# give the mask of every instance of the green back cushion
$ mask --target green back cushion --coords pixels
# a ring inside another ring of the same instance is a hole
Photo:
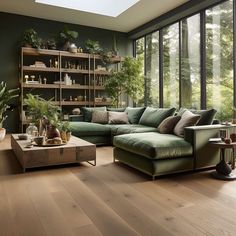
[[[143,113],[145,109],[145,107],[137,107],[133,108],[131,107],[127,107],[125,110],[125,111],[128,115],[129,122],[132,124],[138,124],[141,116],[142,116]]]
[[[158,127],[161,122],[166,118],[173,115],[176,109],[174,108],[157,108],[147,107],[142,115],[140,119],[139,124],[154,127]]]
[[[112,108],[107,108],[107,111],[116,112],[124,112],[126,108],[116,108],[110,107]]]
[[[213,122],[215,116],[217,112],[215,109],[203,110],[195,110],[191,109],[190,111],[195,114],[199,115],[202,117],[199,120],[196,124],[196,126],[207,125],[211,125]],[[183,116],[181,115],[187,110],[189,109],[184,108],[180,108],[180,109],[177,115]]]
[[[94,110],[99,111],[106,111],[106,107],[82,107],[81,109],[84,116],[84,121],[87,122],[91,122],[92,118],[92,113]]]

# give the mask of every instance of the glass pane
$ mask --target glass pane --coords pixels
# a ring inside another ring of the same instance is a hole
[[[178,106],[179,108],[179,24],[177,23],[163,29],[163,63],[163,91],[164,107],[168,107],[172,106],[177,108]]]
[[[144,42],[145,44],[144,36],[143,38],[139,38],[141,39],[136,40],[135,44],[136,48],[136,58],[141,58],[143,63],[142,66],[143,74],[144,76],[144,63],[145,51],[145,47]],[[144,106],[144,95],[143,98],[138,101],[136,105],[139,106]]]
[[[207,108],[214,107],[217,111],[217,118],[223,121],[230,120],[232,119],[233,93],[233,2],[234,1],[230,0],[216,6],[206,11],[206,66],[207,80],[206,79],[207,87],[206,85],[207,92]]]
[[[158,107],[159,105],[159,32],[156,32],[146,36],[146,82],[146,101],[148,106],[154,106]]]
[[[198,14],[181,21],[182,45],[181,50],[181,106],[188,108],[199,109],[201,105],[200,80],[200,15]]]

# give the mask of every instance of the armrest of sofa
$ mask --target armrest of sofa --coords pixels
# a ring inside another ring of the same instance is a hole
[[[199,169],[200,168],[213,166],[217,164],[219,162],[220,158],[220,154],[219,149],[213,148],[209,143],[209,139],[214,137],[218,137],[219,135],[219,130],[223,128],[229,128],[230,130],[230,126],[227,127],[223,125],[207,125],[205,126],[198,126],[186,127],[185,129],[185,133],[184,138],[185,140],[193,145],[194,158],[195,162],[194,165],[195,169]]]

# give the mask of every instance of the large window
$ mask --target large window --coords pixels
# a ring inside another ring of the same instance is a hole
[[[136,51],[136,55],[134,55],[138,58],[142,58],[141,59],[143,63],[142,64],[143,76],[145,73],[145,63],[144,59],[145,55],[145,38],[143,37],[137,40],[136,41],[135,47]],[[137,102],[137,106],[144,106],[145,104],[144,97],[145,97],[143,94],[143,98],[142,98]]]
[[[218,111],[217,115],[220,120],[227,120],[232,118],[233,94],[233,2],[234,1],[230,0],[214,7],[206,11],[206,78],[206,87],[207,91],[206,95],[207,99],[207,108],[214,107]]]
[[[233,56],[236,45],[234,47],[233,26],[233,0],[223,1],[219,4],[188,17],[180,20],[140,39],[136,41],[136,57],[142,57],[144,65],[143,69],[145,76],[145,94],[143,104],[154,106],[169,107],[173,106],[178,109],[180,106],[193,109],[198,109],[215,108],[217,111],[217,118],[223,121],[231,120],[233,116],[234,96],[236,96],[236,89],[234,86],[234,71]]]
[[[178,107],[179,105],[179,24],[177,23],[175,24],[170,26],[163,29],[163,83],[164,103],[164,107],[171,107],[169,106]]]
[[[149,106],[159,106],[159,32],[155,32],[155,33],[147,35],[146,38],[146,77],[145,81],[146,93],[146,104]]]
[[[188,108],[199,109],[201,105],[200,76],[200,15],[198,14],[191,17],[182,20],[181,23],[181,82],[181,106]]]

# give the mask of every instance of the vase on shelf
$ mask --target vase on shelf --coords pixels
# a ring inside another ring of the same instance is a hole
[[[47,129],[47,135],[46,135],[48,139],[52,139],[56,137],[61,137],[60,132],[57,128],[56,126],[52,125],[50,125]]]

